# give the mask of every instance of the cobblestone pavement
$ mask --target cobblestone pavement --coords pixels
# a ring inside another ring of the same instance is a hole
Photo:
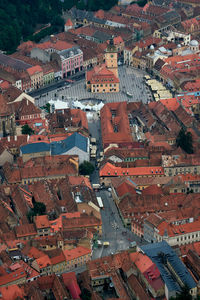
[[[63,88],[55,90],[50,92],[46,95],[37,100],[40,107],[52,99],[54,100],[58,99],[68,102],[69,99],[76,100],[88,99],[89,98],[103,100],[107,102],[118,102],[125,101],[134,102],[141,101],[146,104],[148,101],[152,101],[152,95],[149,89],[146,85],[143,77],[146,73],[144,71],[125,66],[120,66],[119,69],[120,89],[120,93],[102,93],[100,94],[87,92],[85,88],[85,80],[77,81],[73,83],[70,87],[64,86]],[[127,92],[133,96],[127,96]]]

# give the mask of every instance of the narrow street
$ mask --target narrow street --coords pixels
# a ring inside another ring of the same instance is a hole
[[[123,224],[117,208],[114,201],[110,195],[111,195],[108,189],[102,189],[96,192],[96,197],[101,197],[103,202],[104,207],[101,211],[102,223],[102,237],[98,238],[103,242],[109,242],[109,246],[102,246],[93,249],[93,254],[92,258],[94,259],[112,254],[117,252],[123,250],[129,249],[131,242],[135,241],[136,243],[141,244],[141,239],[131,232],[129,229],[125,228]],[[97,142],[97,160],[99,157],[99,153],[102,149],[101,134],[100,119],[96,113],[91,114],[91,111],[88,115],[88,123],[89,129],[91,136],[96,138]],[[99,171],[97,165],[95,164],[96,160],[94,160],[95,171],[90,177],[91,184],[99,183]],[[143,245],[145,243],[142,241]]]

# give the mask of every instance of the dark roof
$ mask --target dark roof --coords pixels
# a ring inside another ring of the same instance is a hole
[[[88,141],[87,138],[82,135],[76,132],[64,140],[50,143],[41,142],[28,144],[20,147],[22,154],[33,153],[37,153],[42,152],[51,151],[51,155],[60,155],[67,152],[68,151],[75,147],[79,148],[80,149],[85,152],[87,152],[88,145]]]
[[[50,151],[50,144],[43,142],[39,142],[37,143],[33,143],[25,145],[20,147],[20,149],[22,153],[23,154],[34,153]]]
[[[168,21],[172,20],[176,18],[180,18],[180,16],[175,10],[171,10],[167,12],[163,15],[166,20]]]
[[[159,58],[156,62],[154,66],[154,69],[158,71],[160,71],[165,63],[162,59]]]
[[[63,56],[65,58],[69,58],[71,56],[79,54],[82,52],[80,48],[78,46],[74,46],[76,47],[73,47],[69,49],[64,50],[60,52],[60,56]]]
[[[99,31],[95,31],[94,35],[93,33],[93,38],[95,38],[96,39],[104,42],[110,39],[111,39],[112,36],[111,35],[104,32],[97,30]]]
[[[76,9],[74,6],[70,11],[71,16],[76,19],[85,20],[83,19],[91,20],[93,17],[93,13],[89,11]]]
[[[13,58],[6,55],[0,53],[0,65],[6,66],[10,66],[12,68],[16,70],[25,70],[33,66],[31,65],[26,63],[20,60],[16,59]]]
[[[80,149],[85,152],[87,152],[88,141],[87,138],[82,135],[76,132],[70,136],[66,139],[59,142],[55,142],[51,143],[51,151],[52,155],[59,155],[63,153],[65,153],[75,147],[79,148]]]
[[[178,279],[177,281],[174,276],[170,271],[170,267],[169,269],[168,265],[171,266],[176,273],[180,280],[186,284],[190,289],[196,287],[196,284],[192,277],[183,263],[179,258],[175,252],[169,245],[166,241],[162,241],[162,242],[150,244],[141,247],[141,248],[145,253],[146,255],[150,257],[153,262],[155,263],[159,270],[164,281],[167,286],[168,290],[173,291],[178,291],[178,293],[181,289],[178,283]]]
[[[101,19],[94,17],[93,17],[91,21],[93,21],[95,23],[101,24],[105,24],[106,22],[106,20]]]

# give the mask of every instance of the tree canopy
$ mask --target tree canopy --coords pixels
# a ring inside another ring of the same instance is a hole
[[[81,292],[81,296],[80,294],[82,300],[90,300],[92,296],[90,291],[88,289],[84,288],[83,289]]]
[[[170,300],[184,300],[182,299],[187,300],[192,300],[193,298],[189,291],[190,291],[188,287],[186,285],[182,287],[180,293],[177,293],[176,297],[171,297]]]
[[[30,125],[26,124],[22,126],[22,134],[26,134],[29,135],[34,134],[34,130],[30,127],[28,126]]]
[[[183,149],[186,153],[191,154],[193,153],[193,143],[192,136],[190,132],[187,132],[182,128],[179,133],[177,137],[176,142],[177,147],[181,147],[181,149]]]
[[[86,1],[82,0],[66,0],[62,1],[58,0],[37,0],[0,0],[0,50],[6,51],[8,54],[14,52],[21,41],[34,40],[32,41],[38,42],[46,36],[57,32],[63,29],[64,23],[62,16],[62,12],[75,6],[79,9],[83,9],[95,11],[99,9],[108,10],[113,6],[117,4],[118,0],[90,0]],[[51,25],[35,34],[33,33],[47,24]]]
[[[9,53],[14,52],[21,40],[26,40],[30,38],[36,30],[44,24],[50,23],[55,31],[59,29],[64,23],[61,17],[62,11],[62,2],[58,0],[48,0],[48,6],[46,0],[7,0],[0,0],[0,50],[6,51]]]
[[[27,216],[30,222],[34,221],[33,220],[33,217],[37,215],[44,215],[46,211],[46,207],[44,203],[40,202],[37,202],[33,201],[33,208],[28,212]]]
[[[84,9],[92,11],[96,11],[100,9],[107,10],[108,10],[112,7],[118,4],[118,0],[90,0],[86,1],[82,0],[74,0],[68,1],[70,0],[64,0],[63,4],[63,8],[66,9],[70,9],[74,6],[75,6],[79,9]]]
[[[81,165],[80,163],[79,170],[80,175],[91,175],[93,173],[94,169],[94,168],[93,164],[87,161],[84,161]]]

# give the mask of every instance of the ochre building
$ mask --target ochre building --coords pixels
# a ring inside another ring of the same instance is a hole
[[[106,50],[105,55],[105,63],[101,65],[96,66],[91,70],[86,73],[86,89],[91,92],[94,93],[104,93],[119,92],[119,87],[118,68],[117,55],[117,51],[113,43],[113,40],[111,40]]]

